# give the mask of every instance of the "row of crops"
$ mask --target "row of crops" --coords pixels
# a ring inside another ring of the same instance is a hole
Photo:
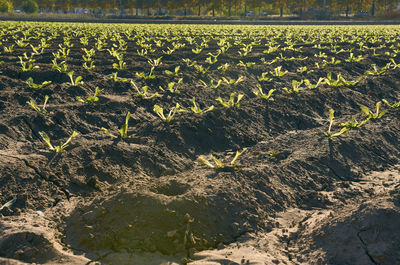
[[[274,98],[294,97],[303,93],[314,93],[319,90],[348,88],[356,90],[372,79],[398,74],[400,69],[400,28],[396,26],[353,27],[277,26],[204,26],[182,25],[104,25],[2,22],[0,29],[0,41],[2,48],[0,56],[1,74],[9,78],[15,78],[24,89],[27,100],[17,108],[26,108],[43,116],[53,115],[49,110],[64,106],[76,108],[85,104],[93,112],[102,103],[104,97],[120,94],[137,106],[143,106],[148,112],[145,118],[154,121],[158,119],[167,126],[190,115],[202,117],[212,112],[222,113],[228,109],[239,110],[245,105],[253,106],[256,101],[266,104],[278,104]],[[388,112],[400,107],[400,100],[389,95],[368,106],[360,105],[359,111],[340,117],[342,111],[334,106],[325,110],[324,130],[323,134],[331,140],[363,127],[367,122],[381,118]],[[91,123],[84,133],[76,129],[63,131],[66,140],[56,139],[58,134],[43,130],[35,132],[52,152],[63,152],[74,139],[96,131],[101,131],[104,137],[119,139],[134,137],[128,121],[136,112],[125,109],[112,114],[113,120],[102,125]],[[246,149],[237,152],[231,163],[225,164],[213,157],[213,162],[200,155],[198,162],[213,168],[237,168],[236,160]],[[375,97],[380,97],[377,89]],[[340,115],[335,118],[335,111]]]

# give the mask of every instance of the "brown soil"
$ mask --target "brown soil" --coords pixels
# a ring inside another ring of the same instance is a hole
[[[399,148],[400,120],[399,109],[391,109],[380,119],[372,120],[361,128],[355,129],[332,141],[323,134],[328,129],[327,113],[332,107],[339,122],[344,122],[354,116],[361,121],[360,104],[373,108],[382,97],[393,103],[400,98],[400,69],[389,70],[385,75],[365,78],[355,87],[332,88],[326,85],[296,94],[288,94],[280,88],[290,86],[293,79],[307,78],[314,81],[330,72],[341,73],[348,79],[359,77],[375,63],[382,68],[389,60],[388,56],[368,56],[360,63],[345,63],[315,71],[307,76],[295,71],[306,64],[311,70],[320,59],[313,56],[320,51],[306,44],[301,52],[285,51],[285,57],[309,56],[305,61],[286,61],[271,65],[260,64],[261,57],[271,60],[280,53],[263,55],[264,45],[256,46],[245,59],[238,57],[238,47],[232,47],[204,77],[182,63],[182,59],[187,58],[203,63],[207,52],[215,52],[217,45],[215,41],[199,55],[192,54],[190,45],[170,55],[164,55],[159,48],[151,56],[152,60],[163,55],[162,65],[155,70],[156,79],[144,81],[135,76],[136,72],[149,72],[148,60],[137,55],[137,41],[127,41],[129,47],[124,56],[128,69],[117,73],[121,77],[132,78],[139,86],[148,85],[152,92],[178,78],[167,77],[163,71],[181,65],[184,81],[179,94],[163,93],[155,99],[145,100],[133,96],[135,92],[130,84],[110,80],[113,59],[106,50],[95,54],[95,71],[89,72],[82,68],[80,37],[72,39],[73,47],[67,61],[75,76],[82,75],[85,85],[67,88],[63,83],[69,81],[67,75],[51,69],[52,52],[56,52],[63,40],[62,35],[51,41],[51,47],[36,59],[40,69],[27,72],[19,71],[19,57],[31,47],[17,48],[13,55],[1,53],[0,107],[0,206],[14,202],[0,210],[0,264],[178,264],[192,261],[199,264],[400,264],[400,197]],[[189,109],[193,95],[202,107],[216,105],[215,110],[204,114],[180,113],[167,125],[152,111],[155,103],[168,110],[178,103]],[[224,161],[230,161],[236,150],[249,148],[240,158],[239,170],[217,171],[194,163],[199,156],[213,154]],[[261,83],[265,89],[277,88],[273,101],[265,101],[253,95],[261,72],[271,71],[279,65],[290,73],[272,82]],[[38,133],[45,130],[54,145],[65,141],[74,130],[81,133],[62,154],[50,152]],[[222,76],[236,78],[244,75],[245,81],[234,86],[223,85],[217,89],[206,89],[197,80],[218,79]],[[225,109],[214,100],[219,96],[227,99],[233,90],[245,94],[240,108]],[[103,126],[116,135],[129,110],[133,115],[129,122],[128,138],[110,138],[100,130]],[[32,98],[41,103],[46,95],[50,96],[46,115],[37,113],[25,103]],[[76,96],[86,97],[92,95],[96,86],[105,89],[96,104],[85,104],[75,100]],[[30,76],[37,84],[50,79],[52,84],[38,91],[28,88],[25,82]],[[252,69],[235,66],[240,61],[258,63]],[[323,51],[345,62],[348,53],[333,54],[328,50]],[[233,66],[224,74],[216,67],[228,62]],[[340,47],[346,49],[359,47],[357,43],[340,43]],[[230,29],[231,34],[244,38],[246,31]],[[13,39],[3,41],[4,46],[12,45]],[[382,48],[379,52],[383,54],[390,48]]]

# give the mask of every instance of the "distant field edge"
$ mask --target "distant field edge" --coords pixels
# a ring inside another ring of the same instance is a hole
[[[390,20],[368,21],[330,20],[272,20],[264,21],[242,20],[173,20],[169,19],[164,20],[160,19],[97,19],[53,18],[28,18],[14,17],[0,16],[0,21],[11,21],[34,22],[61,22],[84,23],[114,23],[137,24],[217,24],[240,25],[400,25],[400,20]]]

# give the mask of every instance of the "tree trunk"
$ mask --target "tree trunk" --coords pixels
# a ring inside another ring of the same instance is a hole
[[[245,0],[244,5],[244,13],[246,17],[247,15],[247,0]]]
[[[371,10],[371,15],[374,16],[375,14],[375,0],[372,1]]]
[[[212,12],[212,16],[215,17],[215,0],[213,1]]]
[[[283,6],[281,6],[280,9],[280,17],[283,17]]]
[[[349,15],[349,7],[347,4],[346,9],[346,17],[350,16]]]
[[[201,14],[201,5],[199,0],[198,5],[198,16],[202,15]]]
[[[228,15],[230,18],[231,14],[231,0],[229,0],[228,5]]]

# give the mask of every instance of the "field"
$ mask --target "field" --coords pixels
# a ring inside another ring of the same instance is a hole
[[[400,259],[400,26],[310,26],[144,25],[0,22],[0,242],[0,264],[331,264],[400,264]]]

